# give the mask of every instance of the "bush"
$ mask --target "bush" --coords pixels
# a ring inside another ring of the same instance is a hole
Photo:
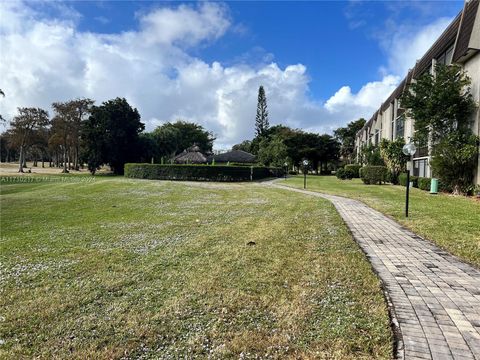
[[[402,186],[406,186],[407,182],[407,174],[405,173],[401,173],[399,176],[399,184]],[[416,176],[411,175],[410,178],[410,182],[414,183],[413,184],[413,187],[417,188],[418,186],[418,179],[420,179]]]
[[[398,184],[399,182],[398,178],[398,174],[393,173],[390,171],[387,173],[386,182],[393,184]]]
[[[355,177],[358,177],[358,171],[357,173],[354,169],[348,168],[339,168],[336,172],[335,174],[338,179],[344,180],[349,179],[349,180]]]
[[[387,168],[384,166],[372,166],[368,165],[361,168],[361,176],[360,174],[362,181],[366,184],[379,184],[379,185],[385,182],[387,178],[388,172]]]
[[[270,177],[279,177],[284,175],[284,170],[280,168],[254,167],[224,166],[194,165],[164,164],[166,165],[156,164],[129,163],[125,165],[125,176],[131,178],[166,180],[215,181],[225,181],[227,182],[255,180]]]
[[[297,175],[298,173],[298,172],[293,170],[289,170],[288,173],[290,175]]]
[[[353,174],[352,178],[358,178],[360,177],[359,172],[361,165],[359,164],[349,164],[344,166],[346,171],[351,171],[352,175]]]
[[[438,181],[438,190],[441,192],[447,192],[451,193],[453,190],[453,186],[440,179]]]
[[[418,188],[422,190],[429,191],[430,189],[431,182],[431,178],[419,177],[418,178]]]

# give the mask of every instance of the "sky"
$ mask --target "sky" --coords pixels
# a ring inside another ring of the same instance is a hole
[[[123,96],[139,111],[148,132],[166,122],[180,119],[199,123],[216,136],[214,148],[222,150],[253,136],[258,88],[262,84],[266,92],[271,125],[280,124],[319,133],[331,133],[335,129],[361,117],[369,118],[462,8],[464,1],[359,1],[263,2],[245,1],[223,2],[87,1],[29,1],[0,1],[0,87],[6,96],[0,99],[0,113],[8,120],[14,117],[18,107],[30,106],[43,107],[52,114],[51,103],[82,97],[93,98],[98,106],[105,100]]]

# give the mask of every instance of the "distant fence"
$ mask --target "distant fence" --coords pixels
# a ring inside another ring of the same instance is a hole
[[[210,181],[231,182],[248,181],[257,180],[270,177],[279,177],[284,175],[283,169],[279,168],[273,168],[254,166],[227,166],[203,165],[153,164],[129,163],[125,165],[124,177],[144,179],[171,180],[196,181]]]

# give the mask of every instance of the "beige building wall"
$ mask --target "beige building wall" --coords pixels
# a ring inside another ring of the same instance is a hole
[[[480,108],[479,110],[480,102],[480,55],[478,52],[476,55],[467,61],[464,65],[464,70],[467,72],[471,79],[471,92],[477,104],[477,109],[474,114],[473,130],[476,135],[480,137]],[[479,155],[479,160],[475,177],[474,183],[480,185],[480,154]],[[480,147],[478,152],[480,153]]]
[[[391,129],[391,121],[393,113],[393,106],[391,103],[390,105],[385,111],[383,114],[383,137],[389,140],[393,138],[393,135]]]

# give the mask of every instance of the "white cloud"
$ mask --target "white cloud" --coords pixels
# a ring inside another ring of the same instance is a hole
[[[0,112],[7,118],[13,117],[18,106],[39,106],[49,109],[51,103],[84,96],[94,98],[98,103],[118,96],[124,97],[139,110],[148,130],[166,121],[181,119],[198,122],[217,135],[216,147],[222,148],[252,137],[258,88],[261,84],[266,88],[271,124],[280,123],[313,131],[328,132],[357,118],[370,116],[393,89],[399,78],[387,75],[382,80],[368,83],[355,93],[346,85],[324,103],[313,100],[309,94],[309,79],[306,67],[301,64],[294,64],[281,68],[272,61],[274,56],[269,54],[258,63],[253,64],[243,60],[227,66],[218,62],[208,63],[188,53],[191,47],[218,39],[233,27],[227,8],[219,3],[202,3],[196,6],[181,5],[176,7],[162,8],[138,16],[140,29],[112,35],[78,31],[75,18],[58,19],[49,17],[20,2],[2,2],[0,6],[0,42],[1,46],[0,59],[1,87],[7,96],[0,100]]]
[[[197,10],[187,5],[181,5],[177,8],[161,8],[151,12],[141,17],[140,20],[143,30],[142,31],[143,39],[149,44],[155,44],[157,43],[169,45],[175,43],[181,43],[189,45],[194,45],[202,41],[209,39],[216,39],[224,34],[230,24],[225,7],[216,3],[202,3]]]
[[[421,58],[441,34],[445,30],[452,20],[451,18],[446,18],[442,17],[429,24],[421,27],[409,25],[399,25],[392,21],[388,22],[383,34],[379,37],[380,43],[388,58],[387,69],[396,75],[405,76],[409,69],[413,68],[417,60]]]

